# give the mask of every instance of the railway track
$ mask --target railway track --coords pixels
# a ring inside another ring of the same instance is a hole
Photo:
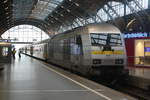
[[[150,100],[150,90],[146,90],[142,89],[132,86],[128,85],[125,81],[122,80],[118,81],[118,80],[114,82],[110,83],[112,82],[108,82],[100,80],[95,80],[95,79],[93,80],[108,87],[116,90],[129,95],[138,99],[139,100]]]
[[[122,86],[121,85],[119,86],[111,87],[114,89],[127,94],[136,98],[139,100],[150,100],[150,91],[147,91],[136,87],[127,85],[125,86],[126,85]]]

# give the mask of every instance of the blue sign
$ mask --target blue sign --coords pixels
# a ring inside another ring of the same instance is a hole
[[[150,47],[145,47],[144,50],[146,52],[150,52]]]
[[[135,38],[148,37],[148,33],[144,32],[146,33],[138,32],[140,33],[124,33],[123,36],[125,38]]]

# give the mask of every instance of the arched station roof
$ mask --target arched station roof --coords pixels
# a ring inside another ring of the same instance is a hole
[[[0,0],[0,15],[1,13],[0,20],[0,35],[12,27],[23,24],[27,24],[36,26],[36,27],[40,28],[49,34],[53,34],[62,27],[64,27],[68,25],[70,25],[77,19],[82,23],[87,23],[80,19],[86,19],[90,17],[94,17],[96,13],[97,13],[99,9],[103,8],[104,5],[109,2],[112,1],[123,3],[126,3],[131,1],[133,0]],[[99,18],[101,21],[100,15]],[[79,23],[77,22],[76,22],[77,24]]]

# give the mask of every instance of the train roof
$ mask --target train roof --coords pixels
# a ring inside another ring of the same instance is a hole
[[[119,29],[115,26],[111,24],[104,23],[102,24],[95,24],[87,25],[88,28],[88,32],[91,33],[116,33],[114,34],[119,33],[117,34],[121,33]]]
[[[54,35],[51,39],[52,39],[58,36],[70,33],[75,31],[79,29],[88,29],[89,33],[115,33],[116,35],[116,33],[120,34],[121,33],[119,29],[115,26],[111,24],[103,23],[100,24],[98,23],[94,24],[89,24],[85,26],[81,26],[73,29],[71,30],[66,31],[66,32]]]

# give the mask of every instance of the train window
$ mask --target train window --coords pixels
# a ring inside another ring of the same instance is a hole
[[[105,45],[106,43],[107,36],[105,34],[91,33],[91,39],[92,45]]]
[[[122,45],[121,38],[120,34],[112,34],[110,40],[110,44],[113,45]]]
[[[2,50],[2,56],[8,56],[8,47],[3,47]]]
[[[82,42],[81,36],[79,35],[75,37],[74,36],[74,40],[75,44],[74,42],[71,46],[72,47],[71,50],[71,54],[80,55],[84,54],[83,53]]]
[[[103,40],[99,40],[99,42],[97,43],[105,45],[106,43],[107,42]]]
[[[111,34],[105,33],[106,34],[102,33],[91,33],[91,41],[92,45],[103,45],[101,46],[108,45],[115,46],[122,45],[121,38],[120,34],[113,34],[109,33]]]

